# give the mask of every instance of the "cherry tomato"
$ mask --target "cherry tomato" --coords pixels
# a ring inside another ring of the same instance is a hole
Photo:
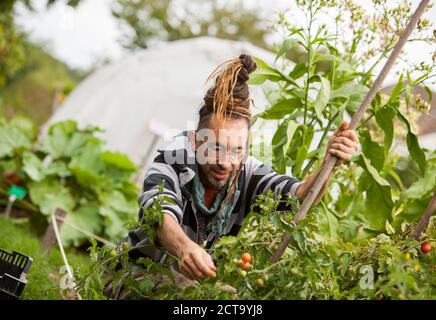
[[[423,243],[421,246],[421,251],[426,254],[430,252],[431,251],[431,247],[430,243]]]
[[[246,252],[244,254],[243,252],[242,259],[243,261],[249,263],[251,262],[252,258],[250,254],[251,253]]]
[[[248,273],[244,270],[240,270],[239,272],[242,277],[245,277],[247,274]]]
[[[264,280],[260,278],[259,278],[257,279],[256,280],[256,284],[260,286],[264,286]]]
[[[250,263],[248,262],[244,262],[241,267],[243,270],[249,270],[250,268]]]

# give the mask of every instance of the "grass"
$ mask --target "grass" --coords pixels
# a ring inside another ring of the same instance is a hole
[[[27,277],[28,283],[20,299],[35,300],[40,300],[63,299],[60,289],[60,281],[65,273],[60,273],[60,269],[64,264],[60,252],[57,247],[54,247],[48,256],[44,255],[40,239],[31,231],[25,220],[10,220],[0,216],[0,248],[10,251],[17,251],[33,258],[33,263]],[[80,272],[86,272],[91,263],[89,257],[86,253],[80,252],[70,248],[66,253],[68,261],[75,273]]]

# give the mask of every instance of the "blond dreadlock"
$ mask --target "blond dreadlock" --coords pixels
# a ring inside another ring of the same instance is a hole
[[[234,58],[227,61],[218,66],[210,75],[207,79],[206,82],[214,78],[216,79],[214,86],[208,90],[204,98],[205,103],[200,112],[200,123],[204,123],[205,118],[210,119],[208,117],[217,118],[221,125],[227,117],[240,117],[245,118],[250,121],[251,119],[250,103],[253,100],[249,98],[249,92],[247,82],[250,73],[256,69],[256,63],[249,55],[241,54],[238,58]]]

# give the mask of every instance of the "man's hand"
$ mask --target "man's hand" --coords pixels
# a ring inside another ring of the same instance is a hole
[[[216,277],[216,268],[210,255],[202,248],[185,234],[178,222],[171,214],[166,213],[161,227],[157,228],[157,236],[159,241],[166,250],[179,258],[179,269],[185,276],[192,280],[196,280],[200,278],[212,277]]]
[[[179,264],[180,270],[185,276],[192,280],[196,280],[200,278],[216,277],[216,268],[214,264],[210,255],[202,248],[194,242],[182,248],[181,249],[179,254],[180,262]]]
[[[327,155],[331,155],[335,156],[339,159],[338,164],[340,164],[351,159],[353,155],[357,152],[359,140],[357,135],[354,130],[349,130],[349,122],[343,122],[335,133],[329,141],[327,149]]]

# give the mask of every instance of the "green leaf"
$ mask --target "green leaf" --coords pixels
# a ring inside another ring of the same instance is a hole
[[[365,175],[366,179],[366,185],[364,187],[366,191],[365,214],[371,227],[377,230],[384,230],[386,220],[392,221],[392,211],[394,204],[392,199],[391,188],[390,184],[385,179],[380,176],[378,172],[370,163],[363,154],[360,154],[356,161],[361,167],[365,169],[368,175]],[[363,181],[359,181],[359,188],[362,188]]]
[[[347,98],[351,98],[363,100],[363,99],[366,95],[368,91],[367,87],[361,84],[354,84],[350,83],[352,84],[346,84],[337,89],[333,90],[331,94],[331,99],[340,97]]]
[[[288,149],[291,142],[296,129],[299,125],[296,121],[287,119],[279,126],[274,135],[272,141],[273,152],[274,160],[274,164],[278,173],[283,173],[286,171],[286,159],[285,157]]]
[[[84,240],[90,239],[90,237],[70,226],[71,224],[84,230],[90,232],[94,234],[101,234],[103,227],[103,220],[99,214],[99,204],[96,202],[90,202],[83,205],[66,216],[66,221],[62,227],[61,232],[62,241],[66,247],[71,245],[78,246],[83,243]]]
[[[289,38],[285,40],[284,41],[282,45],[278,51],[275,59],[274,63],[282,56],[287,53],[289,49],[295,45],[298,41],[295,39]]]
[[[384,106],[386,107],[380,109],[375,115],[376,119],[376,121],[381,128],[383,129],[384,133],[384,150],[385,156],[388,155],[390,149],[393,141],[394,131],[393,123],[393,119],[395,115],[395,111],[392,107],[388,106]]]
[[[68,212],[71,212],[75,206],[75,201],[69,190],[59,181],[53,178],[49,178],[39,182],[33,182],[29,183],[29,192],[32,202],[39,206],[41,212],[45,215],[51,215],[57,208],[62,209]]]
[[[433,91],[426,85],[424,85],[424,88],[428,95],[428,101],[431,105],[432,102],[432,99]]]
[[[371,164],[377,171],[381,171],[383,168],[385,159],[384,152],[384,148],[374,141],[371,138],[370,134],[368,130],[360,130],[360,138],[362,148],[362,152],[366,158],[370,160]]]
[[[429,193],[436,191],[436,164],[428,167],[424,175],[416,181],[406,190],[402,192],[401,196],[402,202],[410,199],[420,199]]]
[[[321,76],[319,76],[320,81],[321,85],[319,89],[318,94],[314,102],[314,108],[317,115],[320,119],[322,116],[322,112],[323,110],[326,106],[330,98],[330,83],[328,79]]]
[[[319,212],[319,230],[321,234],[325,239],[329,240],[333,240],[337,238],[337,232],[339,227],[339,223],[337,218],[336,217],[329,209],[324,203],[322,200],[320,206],[318,206]]]
[[[101,157],[101,142],[91,140],[81,150],[79,154],[75,155],[69,165],[69,168],[79,184],[85,187],[89,187],[95,185],[104,184],[106,179],[102,176],[100,174],[104,167]]]
[[[304,63],[298,63],[289,74],[289,77],[295,80],[296,80],[303,76],[307,71],[307,67],[306,63],[302,62]]]
[[[115,152],[107,151],[102,153],[101,157],[103,161],[104,162],[108,165],[110,165],[126,171],[133,171],[136,169],[136,165],[125,155],[119,152]]]
[[[381,186],[385,186],[390,188],[390,184],[382,177],[380,175],[376,168],[375,168],[371,165],[369,160],[362,154],[354,161],[357,163],[369,173],[372,178],[377,184]]]
[[[36,181],[40,181],[44,179],[46,175],[44,171],[45,171],[41,160],[34,154],[32,152],[26,151],[23,155],[23,170],[32,180]]]
[[[298,109],[302,108],[302,104],[300,100],[296,98],[291,98],[293,99],[284,99],[280,100],[269,108],[259,115],[260,118],[267,119],[283,119],[283,117],[294,112],[296,108],[297,109]]]
[[[337,70],[338,71],[342,71],[350,73],[354,73],[355,71],[351,65],[346,61],[337,56],[326,54],[321,54],[317,53],[313,61],[315,63],[321,61],[328,61],[338,63]]]
[[[251,74],[248,83],[254,85],[258,85],[262,84],[267,80],[275,82],[281,81],[285,81],[297,87],[299,86],[295,81],[281,73],[280,71],[270,66],[265,62],[255,56],[255,60],[257,64],[257,68],[255,72]]]
[[[0,126],[0,157],[13,156],[15,152],[25,149],[29,149],[31,146],[31,141],[27,133],[18,127],[11,124],[4,124]]]
[[[64,122],[56,123],[50,127],[47,135],[42,142],[43,150],[51,155],[55,159],[63,157],[72,157],[80,151],[92,137],[92,133],[82,132],[78,131],[76,122],[69,120]]]
[[[419,144],[417,136],[411,131],[411,127],[406,117],[405,118],[398,109],[395,109],[396,112],[399,119],[404,123],[405,123],[408,130],[408,133],[406,137],[406,140],[409,152],[412,158],[418,165],[420,169],[422,174],[425,172],[426,164],[426,160],[424,152],[421,148]]]
[[[392,102],[397,101],[402,90],[404,85],[403,82],[403,74],[401,74],[399,79],[397,83],[393,89],[391,93],[390,100],[389,98],[389,103]]]

